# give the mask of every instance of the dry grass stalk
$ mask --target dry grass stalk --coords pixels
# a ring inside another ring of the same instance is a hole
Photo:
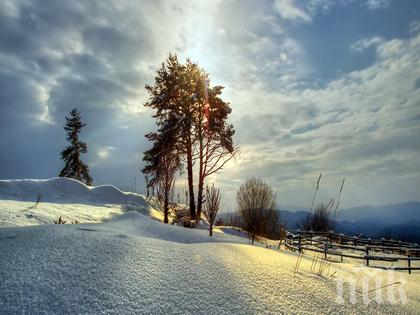
[[[301,252],[298,257],[297,258],[297,259],[294,270],[294,274],[299,270],[301,262],[303,258],[303,254]]]

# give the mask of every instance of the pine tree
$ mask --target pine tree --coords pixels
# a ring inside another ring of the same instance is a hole
[[[73,178],[86,183],[88,185],[92,185],[92,178],[89,174],[89,169],[87,165],[83,163],[80,157],[81,153],[87,153],[87,144],[79,140],[79,134],[81,130],[86,124],[82,123],[81,118],[80,112],[75,108],[70,112],[70,117],[66,117],[66,124],[63,129],[67,132],[67,140],[71,143],[66,149],[61,152],[61,159],[65,161],[65,165],[59,175],[61,177],[66,177]]]

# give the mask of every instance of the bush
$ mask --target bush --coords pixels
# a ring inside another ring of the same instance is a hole
[[[54,220],[54,224],[64,224],[68,221],[63,220],[61,216],[57,219],[59,220]]]
[[[62,219],[62,216],[60,216],[57,220],[53,220],[54,224],[66,224],[67,221]],[[70,221],[71,224],[79,224],[79,221],[77,220],[73,221],[74,222]]]
[[[240,187],[237,193],[237,198],[238,210],[243,222],[243,229],[249,233],[253,245],[256,236],[261,236],[272,237],[278,230],[278,226],[279,222],[278,213],[275,209],[276,205],[276,197],[272,189],[266,183],[259,179],[253,178],[248,180],[242,185]]]
[[[308,231],[312,230],[313,231],[325,232],[330,231],[334,229],[334,223],[332,219],[331,210],[322,203],[315,208],[314,212],[310,214],[303,220],[301,224],[303,229]]]

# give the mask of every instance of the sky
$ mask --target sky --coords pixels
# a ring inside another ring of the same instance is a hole
[[[156,71],[169,53],[177,53],[181,60],[189,57],[210,73],[211,83],[225,86],[222,98],[232,105],[230,121],[236,129],[234,143],[241,148],[238,157],[209,181],[222,189],[224,209],[234,209],[236,189],[249,177],[259,177],[272,186],[280,204],[310,207],[314,188],[319,173],[323,174],[318,200],[325,201],[337,195],[342,177],[346,178],[342,199],[342,207],[388,204],[420,199],[420,1],[411,0],[276,0],[152,1],[104,0],[98,1],[0,0],[0,178],[49,178],[57,175],[63,166],[59,153],[65,148],[64,117],[76,106],[87,124],[81,135],[89,150],[85,157],[95,184],[113,184],[121,188],[143,191],[144,181],[141,173],[143,152],[150,147],[143,135],[155,129],[151,111],[142,106],[148,99],[144,84],[153,84]],[[184,189],[186,179],[178,178],[177,189]]]

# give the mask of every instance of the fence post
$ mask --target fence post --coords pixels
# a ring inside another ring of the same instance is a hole
[[[366,265],[369,266],[369,247],[367,244],[365,249],[366,257]]]
[[[328,243],[324,242],[324,259],[327,260],[327,244]]]
[[[409,252],[408,257],[408,271],[410,275],[411,273],[411,256]]]
[[[299,232],[298,237],[298,244],[299,252],[303,251],[301,249],[301,235]]]
[[[310,237],[310,245],[313,245],[313,238],[314,234],[313,230],[311,230],[309,231],[311,236]]]

